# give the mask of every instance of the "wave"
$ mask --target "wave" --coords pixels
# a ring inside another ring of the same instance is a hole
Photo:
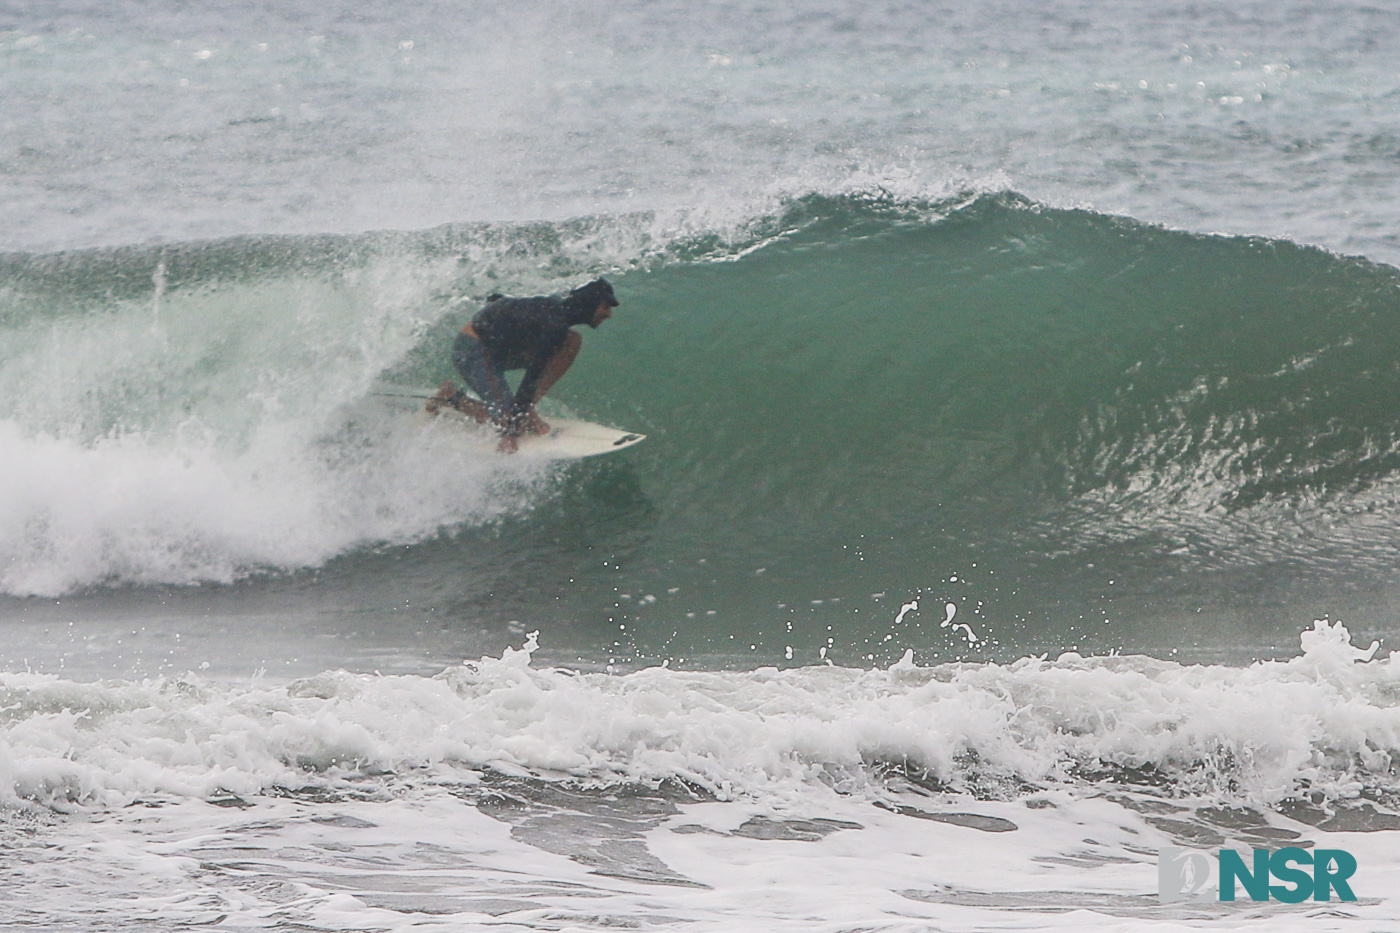
[[[1022,659],[1010,664],[916,666],[908,656],[887,669],[860,670],[827,666],[743,672],[689,672],[657,667],[617,676],[532,665],[535,642],[427,677],[326,673],[281,684],[230,685],[189,675],[138,682],[77,683],[39,674],[0,674],[0,801],[12,805],[118,807],[167,795],[202,798],[312,788],[343,792],[372,776],[398,781],[472,781],[471,772],[522,775],[587,787],[673,782],[713,798],[777,799],[811,785],[877,797],[898,782],[1004,800],[1056,786],[1126,783],[1224,804],[1274,807],[1294,797],[1315,803],[1395,798],[1393,763],[1400,748],[1399,678],[1393,659],[1373,660],[1377,647],[1355,648],[1344,626],[1320,622],[1302,636],[1302,652],[1291,659],[1246,667],[1186,666],[1143,657]]]
[[[262,238],[0,259],[0,442],[12,481],[0,496],[0,587],[12,594],[60,594],[99,584],[225,582],[259,571],[321,566],[348,552],[482,527],[512,538],[515,575],[543,574],[551,602],[493,589],[499,611],[516,619],[592,613],[661,630],[680,618],[772,616],[776,607],[810,621],[835,604],[886,593],[939,595],[967,611],[1022,593],[1020,609],[1068,600],[1066,617],[1083,616],[1086,567],[1100,602],[1119,579],[1158,599],[1192,575],[1215,598],[1246,588],[1256,602],[1278,602],[1269,586],[1391,572],[1400,432],[1392,412],[1400,375],[1388,351],[1400,336],[1400,273],[1389,267],[1283,241],[1188,234],[1085,211],[1046,208],[1005,192],[930,203],[876,194],[797,198],[778,211],[710,230],[643,215],[355,237]],[[612,276],[624,304],[555,393],[551,409],[646,432],[651,440],[622,462],[541,476],[497,463],[448,462],[440,439],[377,398],[387,385],[431,386],[452,374],[445,347],[486,291],[547,292],[601,272]],[[847,644],[870,661],[876,629],[865,628]],[[772,648],[788,635],[748,630],[738,637]],[[588,526],[588,542],[559,530]],[[618,592],[654,599],[626,606]],[[602,571],[591,553],[617,558]]]

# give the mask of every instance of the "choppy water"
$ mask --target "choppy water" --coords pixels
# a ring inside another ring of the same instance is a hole
[[[970,929],[1149,922],[1340,929],[1396,922],[1382,880],[1394,866],[1396,703],[1393,670],[1399,313],[1395,16],[1360,4],[980,4],[864,7],[735,5],[300,7],[0,7],[0,611],[0,923],[39,929],[308,928]],[[604,273],[623,300],[545,407],[650,435],[627,455],[552,468],[473,454],[452,426],[423,421],[412,398],[450,376],[449,339],[487,292],[548,293]],[[1353,851],[1361,901],[1324,914],[1281,907],[1163,908],[1154,897],[1158,846],[1292,843]]]

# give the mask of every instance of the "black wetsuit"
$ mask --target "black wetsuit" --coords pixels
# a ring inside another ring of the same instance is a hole
[[[549,361],[565,343],[571,327],[592,321],[596,306],[588,307],[577,291],[564,297],[498,298],[491,301],[472,318],[472,327],[480,340],[463,333],[456,339],[452,355],[454,364],[468,385],[482,397],[493,419],[505,425],[509,433],[519,433],[534,400],[538,383]],[[525,372],[517,391],[513,395],[505,378],[505,371],[524,368]]]

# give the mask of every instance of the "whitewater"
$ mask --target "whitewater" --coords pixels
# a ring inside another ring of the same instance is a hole
[[[0,928],[61,931],[266,930],[1382,930],[1400,927],[1390,881],[1400,864],[1400,682],[1396,678],[1400,307],[1396,13],[1358,2],[886,4],[664,3],[100,5],[0,3],[0,757]],[[546,417],[579,417],[647,434],[638,448],[590,462],[547,465],[471,454],[456,427],[421,417],[418,398],[451,377],[450,340],[488,295],[557,293],[605,274],[623,302],[541,408]],[[1172,848],[1344,850],[1356,858],[1355,901],[1162,901],[1157,853]]]
[[[1368,832],[1392,827],[1369,801],[1388,798],[1397,720],[1394,665],[1350,644],[1344,627],[1317,623],[1297,659],[1236,669],[1192,667],[1138,658],[1025,659],[1010,665],[917,667],[908,657],[886,670],[813,667],[731,674],[644,669],[622,677],[532,666],[536,642],[426,678],[330,672],[284,683],[221,684],[193,674],[134,683],[76,684],[43,674],[6,674],[3,791],[11,806],[4,828],[11,857],[58,872],[73,901],[49,903],[46,878],[21,879],[14,889],[15,921],[97,929],[147,923],[397,929],[515,926],[576,929],[621,922],[645,928],[840,928],[854,922],[921,930],[923,920],[969,930],[1031,911],[1031,929],[1066,911],[1091,910],[1106,918],[1252,920],[1290,929],[1337,928],[1338,913],[1251,906],[1163,911],[1141,886],[1161,842],[1275,844],[1303,836],[1358,853],[1368,870],[1356,881],[1379,893],[1395,855]],[[1376,896],[1346,906],[1347,915],[1374,922],[1389,916]]]

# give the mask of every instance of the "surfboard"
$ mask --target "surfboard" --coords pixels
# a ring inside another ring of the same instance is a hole
[[[550,430],[546,435],[522,435],[515,455],[531,459],[554,460],[578,459],[613,453],[630,448],[645,439],[645,435],[576,419],[545,417]],[[475,446],[480,445],[484,451],[494,452],[498,448],[500,437],[496,430],[452,409],[447,409],[433,416],[423,412],[423,418],[449,421],[455,430],[458,426]]]
[[[550,427],[548,434],[521,436],[515,455],[534,459],[555,460],[579,459],[613,453],[630,448],[645,439],[646,435],[576,419],[545,416],[544,420]],[[453,408],[440,409],[436,414],[429,414],[423,406],[433,395],[435,390],[409,386],[387,385],[370,394],[395,408],[412,410],[416,417],[428,423],[442,422],[461,437],[474,452],[497,453],[501,436],[495,429]],[[479,402],[470,392],[467,397]]]
[[[546,459],[574,459],[595,456],[617,452],[633,446],[645,439],[645,435],[608,427],[598,424],[574,419],[546,418],[551,430],[546,435],[531,435],[520,437],[517,455]]]

